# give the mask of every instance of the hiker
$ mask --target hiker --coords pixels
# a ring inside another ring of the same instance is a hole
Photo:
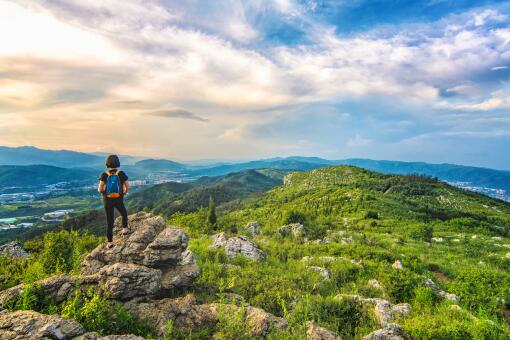
[[[117,155],[110,155],[106,158],[105,165],[108,171],[101,173],[99,180],[98,191],[103,195],[103,202],[106,214],[107,224],[107,231],[108,247],[113,247],[113,242],[114,209],[118,210],[122,217],[122,229],[121,234],[125,235],[129,232],[128,227],[128,222],[127,211],[124,205],[123,198],[128,192],[129,188],[128,176],[122,171],[118,169],[120,166],[120,161]]]

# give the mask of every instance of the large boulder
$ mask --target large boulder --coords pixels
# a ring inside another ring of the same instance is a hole
[[[405,333],[403,329],[397,324],[388,324],[385,328],[377,330],[363,337],[363,340],[404,340],[408,338]]]
[[[423,278],[422,281],[423,284],[434,291],[437,295],[446,300],[450,301],[459,302],[461,299],[461,297],[457,295],[447,292],[443,290],[436,285],[434,281],[428,278]]]
[[[17,258],[23,258],[28,256],[29,255],[21,246],[18,241],[13,241],[6,244],[0,246],[0,257]]]
[[[99,282],[109,294],[109,298],[120,300],[128,300],[137,297],[149,297],[154,296],[161,290],[161,272],[160,270],[134,264],[120,263],[106,266],[101,269],[99,273],[100,278]]]
[[[103,280],[107,280],[104,276],[109,274],[111,270],[101,270],[105,267],[116,264],[129,264],[146,267],[147,273],[152,279],[156,279],[156,272],[160,272],[158,284],[152,281],[151,287],[160,286],[161,289],[172,289],[190,286],[193,281],[199,274],[199,269],[192,254],[188,249],[188,235],[180,229],[172,227],[168,227],[160,216],[154,216],[145,212],[141,212],[129,216],[129,226],[130,232],[127,236],[121,234],[121,229],[120,219],[115,220],[113,248],[105,244],[100,245],[85,258],[82,264],[81,275],[93,275],[102,271]],[[125,270],[137,270],[131,276],[139,275],[141,269],[134,266],[122,266],[123,270],[122,275],[127,274]],[[118,270],[114,272],[119,274]]]
[[[144,338],[142,337],[130,334],[131,335],[112,335],[102,336],[95,332],[89,332],[74,338],[71,340],[144,340]]]
[[[234,257],[240,254],[244,255],[246,258],[258,260],[263,260],[265,257],[265,252],[262,250],[253,242],[246,237],[241,236],[239,237],[233,237],[228,239],[225,246],[226,256],[230,258]]]
[[[205,328],[213,329],[220,318],[220,314],[224,313],[228,314],[243,311],[244,315],[245,321],[249,328],[252,335],[258,337],[263,336],[272,330],[286,328],[287,324],[285,320],[268,313],[261,309],[249,306],[243,307],[232,304],[222,304],[218,303],[208,304],[198,304],[193,295],[188,295],[177,298],[168,298],[143,302],[133,300],[123,304],[130,312],[137,316],[142,317],[154,324],[159,336],[164,334],[167,321],[172,320],[174,327],[181,330],[188,331],[199,330]]]
[[[307,323],[307,327],[306,338],[308,340],[341,340],[341,337],[339,336],[334,332],[325,328],[318,326],[315,322],[311,321]]]
[[[3,311],[0,314],[0,339],[24,340],[29,339],[71,339],[85,333],[83,327],[76,321],[71,319],[67,319],[57,315],[48,315],[42,314],[32,311],[17,311],[10,313]]]
[[[411,305],[407,303],[403,303],[395,305],[386,300],[378,298],[365,298],[361,296],[357,295],[340,294],[335,298],[342,299],[352,300],[360,303],[364,306],[368,307],[372,309],[376,320],[380,325],[384,327],[398,319],[406,317],[410,315],[411,311]]]
[[[230,258],[236,257],[239,253],[249,259],[262,260],[265,258],[265,252],[259,248],[256,244],[244,236],[234,237],[227,238],[224,232],[212,235],[213,242],[211,246],[215,248],[225,248],[226,256]]]
[[[256,221],[252,222],[249,222],[246,227],[247,231],[251,233],[254,236],[259,235],[261,232],[262,227],[260,223]]]
[[[276,231],[277,234],[283,237],[290,235],[299,236],[304,236],[305,234],[305,228],[302,224],[298,223],[292,223],[294,224],[285,225],[281,227],[279,227]]]

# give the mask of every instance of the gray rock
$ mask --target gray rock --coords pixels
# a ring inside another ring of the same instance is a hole
[[[165,266],[169,264],[174,264],[182,260],[182,254],[186,251],[188,244],[188,235],[180,229],[176,228],[166,228],[157,235],[151,243],[149,243],[143,252],[144,256],[143,264],[150,267],[158,267]]]
[[[392,265],[392,268],[399,270],[402,270],[403,268],[403,266],[400,260],[396,260]]]
[[[47,315],[32,311],[17,311],[10,313],[4,311],[0,313],[0,339],[22,340],[29,339],[70,339],[86,333],[83,327],[76,321],[71,319],[67,319],[57,315]]]
[[[290,235],[299,236],[304,236],[305,234],[305,229],[303,225],[299,223],[293,223],[295,224],[291,224],[283,226],[277,229],[276,232],[279,235],[283,237]]]
[[[361,296],[357,295],[340,294],[335,298],[352,300],[360,303],[364,306],[371,307],[373,308],[373,314],[377,322],[383,327],[391,323],[400,318],[407,317],[411,312],[411,306],[407,303],[403,303],[395,305],[386,300],[378,298],[365,298]]]
[[[457,302],[461,300],[461,297],[454,294],[449,293],[439,288],[435,283],[435,282],[428,278],[423,278],[422,281],[423,284],[434,291],[436,294],[444,299],[451,301]]]
[[[404,330],[397,324],[388,324],[385,328],[377,330],[363,337],[363,340],[403,340],[407,339]]]
[[[309,269],[318,273],[326,280],[330,278],[330,275],[328,270],[322,267],[314,266],[310,266]]]
[[[212,247],[216,248],[220,248],[225,246],[227,241],[227,239],[224,232],[223,232],[216,234],[211,236],[211,237],[213,240]]]
[[[83,262],[81,271],[83,275],[93,275],[101,271],[103,267],[118,263],[133,264],[159,270],[161,274],[160,289],[171,289],[190,286],[195,278],[199,276],[199,269],[192,254],[188,249],[188,235],[180,229],[167,226],[162,218],[143,212],[128,216],[130,233],[126,235],[121,234],[120,218],[115,221],[114,247],[109,248],[104,244],[99,246],[86,256]],[[125,267],[125,270],[137,268],[135,267]],[[133,275],[141,274],[138,269]]]
[[[213,328],[219,320],[220,313],[233,313],[244,311],[245,322],[248,326],[252,335],[256,337],[261,337],[273,330],[286,328],[287,324],[285,320],[268,313],[261,309],[249,306],[241,307],[234,304],[223,304],[219,303],[207,304],[198,304],[195,298],[191,295],[178,298],[169,298],[144,302],[131,301],[124,304],[128,310],[139,317],[143,317],[155,325],[159,336],[164,334],[167,320],[172,320],[175,328],[187,331],[199,330],[205,328]]]
[[[261,260],[265,259],[265,252],[258,247],[255,243],[250,241],[247,237],[241,236],[239,237],[233,237],[228,239],[225,246],[226,256],[231,258],[241,254],[250,259]]]
[[[89,332],[74,338],[71,340],[144,340],[145,338],[138,336],[130,334],[131,335],[112,335],[102,336],[95,332]]]
[[[379,290],[383,290],[384,288],[382,284],[376,279],[372,279],[368,281],[368,285]]]
[[[132,264],[120,263],[106,266],[99,271],[100,278],[99,282],[109,294],[110,298],[120,300],[128,300],[137,297],[146,297],[155,296],[161,289],[161,278],[162,274],[160,270]]]
[[[307,321],[307,326],[306,339],[309,340],[341,340],[341,337],[339,336],[334,332],[325,328],[318,326],[315,322],[311,321],[309,321],[308,323]]]
[[[261,227],[262,228],[259,222],[253,221],[255,222],[249,222],[246,227],[247,231],[250,232],[253,236],[260,235],[261,231]]]
[[[11,242],[0,246],[0,257],[15,258],[23,258],[28,256],[29,255],[21,246],[18,241],[13,241]]]

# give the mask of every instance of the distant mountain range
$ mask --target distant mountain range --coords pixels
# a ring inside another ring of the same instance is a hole
[[[82,181],[91,182],[95,182],[98,175],[90,170],[72,169],[58,167],[46,165],[28,165],[24,166],[0,165],[0,189],[3,187],[26,187],[46,185],[62,182]]]
[[[437,178],[444,181],[453,182],[465,182],[474,187],[485,187],[510,191],[510,171],[498,170],[477,167],[448,164],[433,164],[421,162],[408,162],[381,160],[359,159],[331,160],[315,157],[307,157],[297,156],[282,158],[273,158],[235,163],[206,164],[202,162],[198,165],[192,162],[188,164],[164,159],[147,159],[141,160],[135,157],[123,156],[122,161],[124,169],[134,178],[139,178],[154,173],[165,173],[166,177],[176,175],[176,178],[196,178],[204,176],[220,176],[245,170],[256,169],[274,169],[286,171],[304,171],[332,165],[351,165],[361,167],[373,171],[389,174],[418,174]],[[0,165],[49,165],[64,168],[80,168],[80,173],[70,177],[80,177],[93,169],[96,173],[104,168],[104,155],[93,154],[64,150],[45,150],[26,146],[13,148],[7,147],[0,147]],[[38,177],[45,181],[46,175],[34,176],[34,183]],[[47,168],[41,168],[42,175],[48,173]],[[0,177],[0,185],[6,185],[6,181]],[[55,180],[63,176],[56,175]],[[35,167],[29,171],[35,171]]]

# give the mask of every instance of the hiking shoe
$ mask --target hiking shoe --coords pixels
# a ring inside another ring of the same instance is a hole
[[[130,232],[128,228],[123,228],[120,233],[120,234],[124,236],[129,234],[129,232]]]
[[[114,243],[113,242],[109,242],[106,244],[106,248],[108,249],[112,249],[114,247]]]

